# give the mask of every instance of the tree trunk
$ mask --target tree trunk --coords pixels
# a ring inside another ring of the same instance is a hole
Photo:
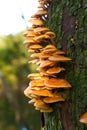
[[[61,104],[62,103],[59,103],[53,104],[54,111],[51,113],[46,113],[44,114],[45,120],[45,130],[87,130],[87,125],[85,125],[79,122],[79,119],[80,115],[86,111],[87,111],[87,36],[87,4],[86,0],[60,0],[53,0],[50,7],[48,16],[47,25],[51,30],[55,32],[56,36],[55,43],[56,43],[58,48],[62,48],[63,51],[65,51],[66,55],[71,58],[72,58],[72,61],[71,62],[66,64],[66,72],[65,76],[72,86],[72,89],[65,91],[65,94],[67,98],[65,102]]]

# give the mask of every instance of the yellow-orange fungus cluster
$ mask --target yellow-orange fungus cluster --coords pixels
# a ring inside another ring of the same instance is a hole
[[[27,45],[28,51],[32,53],[31,56],[32,60],[28,62],[30,63],[28,64],[36,64],[37,66],[37,73],[33,73],[28,75],[28,77],[30,80],[29,86],[25,89],[24,94],[31,99],[29,102],[30,103],[34,105],[36,110],[40,110],[42,112],[52,112],[53,110],[51,104],[56,102],[65,101],[64,97],[61,96],[58,92],[59,89],[67,89],[71,87],[70,83],[66,80],[60,77],[60,73],[66,70],[65,69],[61,64],[63,62],[67,62],[71,60],[70,58],[66,57],[64,52],[62,50],[58,50],[56,46],[54,43],[55,33],[51,31],[50,30],[49,28],[45,27],[45,24],[47,16],[49,5],[50,7],[51,0],[38,0],[39,4],[39,9],[35,15],[33,15],[29,21],[30,23],[31,21],[32,25],[24,34],[25,37],[27,37],[27,39],[24,43]]]

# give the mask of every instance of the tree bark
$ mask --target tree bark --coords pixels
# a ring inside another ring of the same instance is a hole
[[[87,11],[86,0],[77,0],[79,1],[71,0],[64,0],[60,1],[56,0],[53,0],[50,7],[49,11],[48,22],[47,20],[47,25],[50,29],[56,33],[56,37],[55,42],[56,43],[58,48],[60,48],[65,52],[67,56],[72,58],[72,60],[71,62],[66,64],[66,72],[65,76],[72,86],[72,89],[69,90],[65,92],[67,99],[64,103],[59,103],[53,104],[54,111],[51,113],[46,113],[44,114],[45,120],[45,130],[85,130],[87,129],[87,125],[80,123],[79,120],[80,115],[86,111],[87,111],[87,35]]]

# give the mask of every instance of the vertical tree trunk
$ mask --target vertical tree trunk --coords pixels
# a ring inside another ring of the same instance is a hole
[[[62,49],[68,56],[72,58],[72,61],[66,65],[66,72],[65,76],[67,79],[72,85],[72,89],[70,90],[65,91],[65,96],[66,94],[67,99],[63,104],[59,103],[53,104],[54,110],[52,113],[46,113],[44,114],[45,120],[45,130],[85,130],[87,129],[87,125],[81,124],[79,121],[79,117],[83,112],[87,111],[87,4],[86,0],[76,0],[78,1],[72,0],[63,0],[61,1],[57,0],[53,0],[50,7],[49,11],[49,15],[47,23],[47,26],[51,28],[50,29],[56,33],[56,37],[55,41],[57,45],[58,48],[62,48]]]

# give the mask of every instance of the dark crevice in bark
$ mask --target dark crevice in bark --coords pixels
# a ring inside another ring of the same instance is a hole
[[[72,122],[70,116],[70,106],[68,101],[67,102],[66,100],[62,106],[61,110],[60,114],[61,112],[61,118],[62,122],[63,126],[62,124],[64,130],[73,130],[72,126]]]
[[[73,36],[75,33],[75,25],[76,17],[74,16],[69,16],[68,10],[66,5],[65,4],[64,11],[62,21],[62,27],[61,27],[63,32],[64,32],[61,43],[62,43],[62,50],[66,53],[67,52],[68,40],[68,36],[74,37]],[[63,129],[66,130],[73,130],[73,125],[71,120],[70,109],[70,103],[67,101],[66,100],[62,106],[61,113],[61,121],[63,125]]]
[[[67,6],[66,7],[65,5],[64,10],[62,21],[62,30],[64,33],[62,39],[61,43],[62,41],[62,50],[65,52],[67,52],[67,44],[68,40],[67,42],[68,38],[69,35],[73,36],[75,32],[75,25],[76,17],[74,16],[69,16]]]

